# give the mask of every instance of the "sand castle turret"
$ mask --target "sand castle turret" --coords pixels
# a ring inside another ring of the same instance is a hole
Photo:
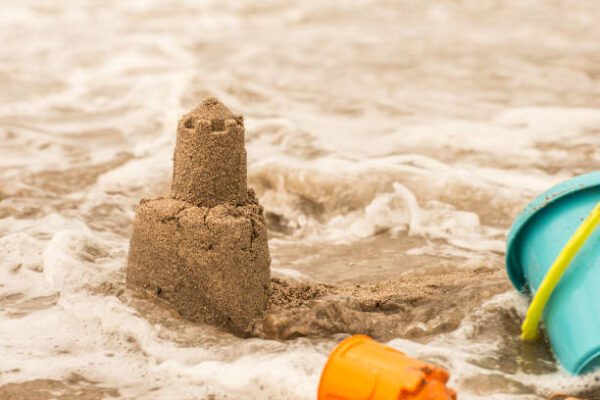
[[[136,211],[133,236],[131,240],[127,274],[127,284],[140,288],[173,306],[183,316],[192,320],[210,323],[240,335],[247,334],[254,319],[261,316],[266,308],[267,292],[270,276],[266,226],[262,209],[252,191],[247,189],[246,157],[243,118],[235,115],[215,98],[207,98],[196,108],[181,118],[178,127],[171,192],[167,197],[141,201]]]
[[[224,203],[246,204],[247,200],[247,187],[246,156],[244,135],[243,118],[234,114],[215,98],[207,98],[196,108],[181,118],[178,126],[177,141],[174,156],[174,163],[172,187],[172,197],[202,206],[211,206]]]

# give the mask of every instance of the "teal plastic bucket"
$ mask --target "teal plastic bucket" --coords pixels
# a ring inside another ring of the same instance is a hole
[[[508,276],[517,290],[534,294],[554,261],[573,234],[600,200],[600,171],[572,178],[548,190],[531,202],[514,222],[508,235],[506,260]],[[550,297],[542,317],[546,331],[555,355],[567,371],[574,374],[581,374],[600,367],[600,229],[596,229],[590,236],[574,258]]]

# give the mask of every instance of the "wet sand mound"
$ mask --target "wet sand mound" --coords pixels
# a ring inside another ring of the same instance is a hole
[[[509,284],[502,272],[484,267],[476,270],[452,271],[443,275],[424,275],[372,284],[357,284],[336,286],[301,282],[295,283],[273,278],[270,289],[268,310],[265,317],[256,323],[253,332],[256,336],[273,339],[285,340],[300,337],[324,337],[340,333],[353,334],[360,333],[369,335],[380,340],[389,340],[396,337],[413,338],[422,338],[454,330],[471,310],[494,295],[509,290]]]

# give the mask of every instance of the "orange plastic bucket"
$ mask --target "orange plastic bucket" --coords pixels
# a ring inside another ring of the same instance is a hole
[[[456,399],[456,393],[445,386],[449,377],[448,373],[440,368],[415,359],[411,359],[399,351],[379,343],[364,335],[356,335],[342,341],[333,351],[322,373],[318,391],[318,400],[445,400]]]

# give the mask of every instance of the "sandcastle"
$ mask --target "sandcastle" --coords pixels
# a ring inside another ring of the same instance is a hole
[[[253,321],[264,313],[267,303],[267,294],[270,278],[270,259],[267,238],[267,231],[262,209],[252,190],[247,188],[247,170],[243,117],[234,114],[215,98],[206,98],[200,105],[181,118],[178,123],[171,191],[168,196],[142,200],[136,210],[127,271],[127,284],[143,290],[173,306],[183,317],[195,321],[209,323],[241,336],[249,335]]]

